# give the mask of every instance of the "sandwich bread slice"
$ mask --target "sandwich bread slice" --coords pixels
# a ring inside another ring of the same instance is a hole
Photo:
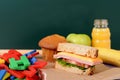
[[[80,45],[76,44],[76,45],[72,43],[64,43],[62,44],[63,43],[59,44],[58,48],[57,46],[57,51],[63,51],[73,53],[75,54],[84,56],[94,58],[98,57],[98,49],[88,46]]]

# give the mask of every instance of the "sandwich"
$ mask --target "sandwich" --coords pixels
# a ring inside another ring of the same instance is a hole
[[[103,61],[99,58],[98,57],[98,50],[95,48],[88,46],[81,45],[77,44],[69,43],[59,43],[57,49],[58,53],[57,51],[57,54],[54,55],[55,60],[56,58],[55,67],[57,69],[59,69],[70,72],[82,75],[92,75],[94,73],[95,69],[95,65],[103,63],[101,62]]]

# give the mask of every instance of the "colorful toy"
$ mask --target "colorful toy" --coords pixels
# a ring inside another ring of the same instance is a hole
[[[37,59],[34,57],[32,57],[40,53],[36,52],[36,50],[32,50],[34,51],[29,52],[23,55],[28,56],[26,57],[30,59],[28,60],[32,63],[30,64],[34,64],[35,61],[36,63]]]
[[[33,64],[38,60],[34,57],[30,59],[29,59],[31,63],[32,64]]]
[[[14,80],[27,80],[25,79],[15,78]]]
[[[9,76],[10,78],[10,73],[6,72],[6,73],[2,79],[2,80],[6,80]]]
[[[21,72],[23,71],[18,70],[14,70],[10,69],[7,65],[3,64],[1,64],[0,67],[4,67],[4,69],[8,71],[11,75],[16,77],[19,78],[24,78],[26,76]]]
[[[36,52],[36,49],[33,50],[23,55],[28,56]]]
[[[9,59],[12,58],[16,58],[14,59],[19,60],[21,58],[19,57],[23,55],[18,52],[17,51],[13,52],[15,50],[11,50],[7,53],[3,54],[4,55],[0,58],[2,58],[7,62],[9,63]]]
[[[13,80],[15,79],[15,76],[10,76],[10,79]]]
[[[37,72],[35,68],[31,66],[30,67],[29,65],[28,70],[25,70],[22,72],[25,76],[30,77],[36,74]]]
[[[33,50],[23,55],[19,52],[13,49],[12,49],[8,51],[9,52],[2,55],[0,55],[0,80],[38,80],[42,77],[39,76],[42,74],[37,73],[40,71],[37,71],[44,67],[47,63],[48,62],[41,61],[37,59],[35,58],[37,57],[33,57],[39,54],[40,53],[35,51],[37,50]]]
[[[6,70],[4,69],[2,70],[0,70],[0,80],[2,80],[2,79],[6,73]]]
[[[27,68],[30,64],[30,63],[26,56],[20,56],[20,60],[15,60],[14,58],[10,58],[9,60],[10,64],[9,63],[9,68],[15,70],[23,70],[27,69]]]
[[[5,62],[5,60],[0,58],[0,64],[6,63]]]

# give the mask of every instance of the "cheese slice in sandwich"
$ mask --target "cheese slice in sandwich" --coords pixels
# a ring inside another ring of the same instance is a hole
[[[56,60],[55,68],[64,70],[70,72],[80,74],[85,74],[90,75],[94,73],[95,65],[103,63],[102,62],[102,60],[96,56],[95,55],[98,55],[98,50],[95,48],[87,46],[80,45],[71,43],[59,43],[58,46],[58,52],[55,56],[54,54],[54,57]],[[89,53],[89,57],[88,55]],[[94,57],[93,55],[94,54]]]
[[[86,64],[91,66],[102,63],[102,60],[99,58],[90,58],[83,56],[77,55],[72,53],[66,52],[58,52],[57,55],[54,56],[54,58],[59,59],[57,58],[62,58],[66,59],[77,62],[77,63]]]

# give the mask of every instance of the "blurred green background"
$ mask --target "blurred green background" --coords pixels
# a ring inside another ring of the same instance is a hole
[[[0,47],[1,49],[8,48],[17,48],[24,49],[24,48],[28,49],[39,48],[38,45],[38,41],[42,38],[48,35],[52,34],[57,33],[61,35],[66,36],[70,33],[84,33],[89,35],[90,37],[91,35],[91,31],[93,27],[93,23],[94,19],[99,18],[104,18],[108,19],[109,23],[109,28],[110,26],[111,32],[112,48],[116,49],[120,49],[119,44],[120,44],[120,40],[119,36],[120,32],[120,7],[119,2],[120,4],[120,0],[0,0]]]

